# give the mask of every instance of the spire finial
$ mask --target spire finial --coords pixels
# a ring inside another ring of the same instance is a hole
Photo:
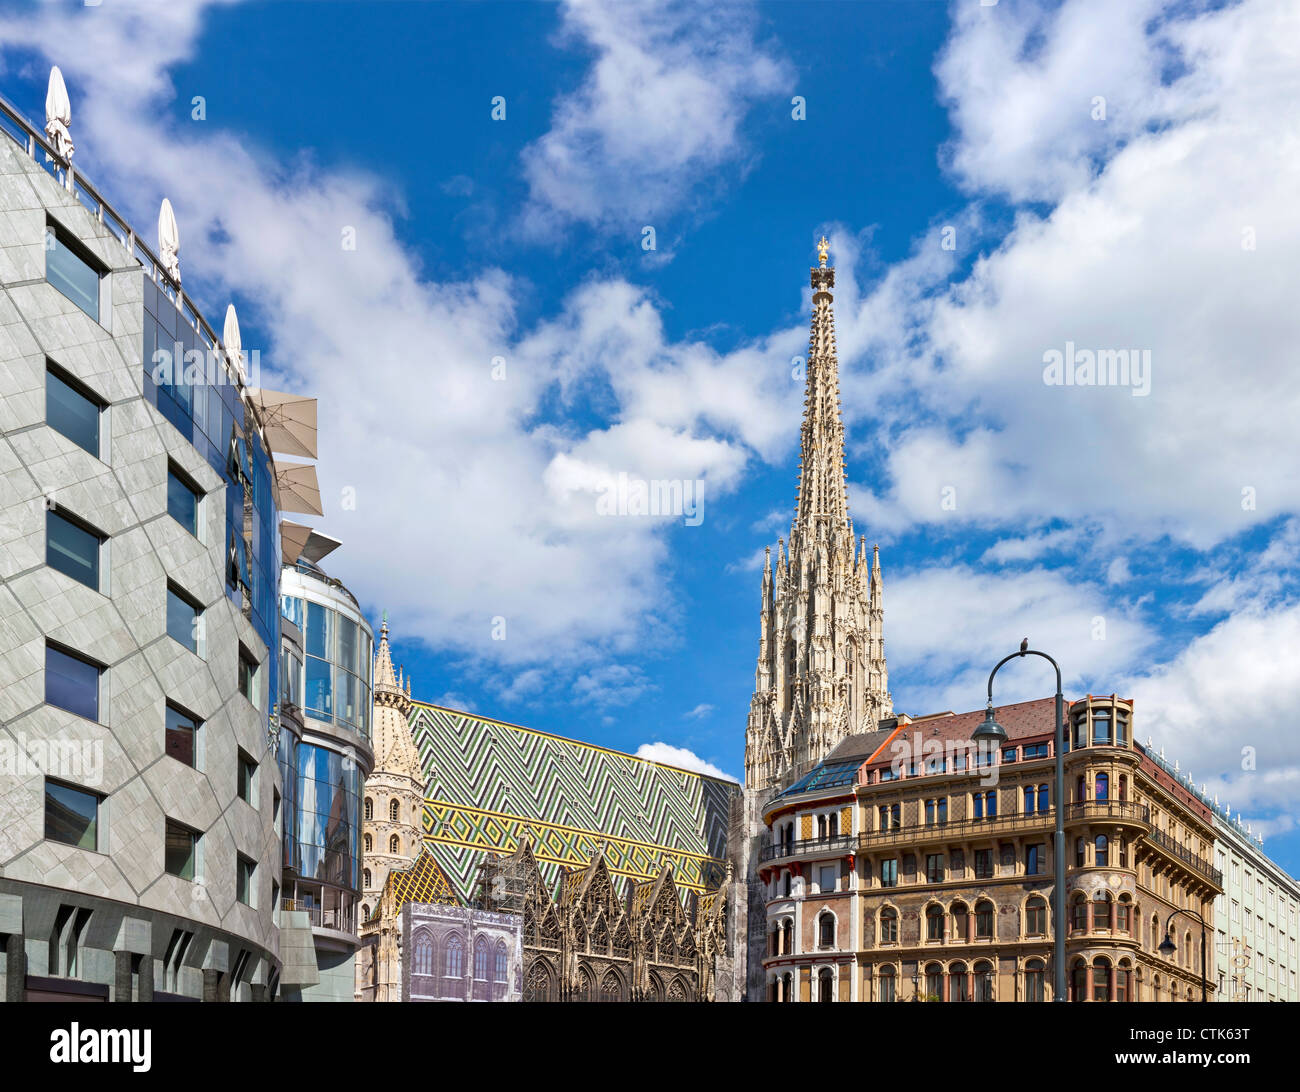
[[[818,245],[818,256],[820,268],[826,268],[828,259],[828,240],[823,234]]]

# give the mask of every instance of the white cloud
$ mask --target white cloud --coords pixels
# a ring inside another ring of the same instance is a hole
[[[908,271],[914,286],[881,285],[859,307],[878,314],[877,294],[904,304],[893,343],[877,346],[871,383],[846,384],[847,415],[878,421],[889,446],[887,483],[864,509],[894,527],[1020,526],[1049,519],[1098,520],[1145,539],[1168,535],[1202,549],[1300,507],[1300,455],[1289,423],[1300,416],[1300,376],[1291,363],[1300,335],[1300,313],[1288,299],[1292,257],[1300,248],[1300,208],[1293,199],[1300,169],[1299,9],[1287,0],[1253,0],[1208,11],[1180,5],[1175,16],[1152,18],[1151,0],[1068,0],[1049,10],[1033,4],[959,5],[953,38],[938,73],[958,131],[952,162],[975,194],[1051,200],[1048,210],[1022,209],[1010,233],[986,250],[963,279],[936,291],[926,265]],[[1151,350],[1151,393],[1135,397],[1131,388],[1045,385],[1043,354],[1069,342],[1080,348]],[[1093,93],[1109,95],[1108,121],[1092,122],[1087,107]]]
[[[1002,564],[1035,560],[1049,553],[1058,552],[1073,548],[1077,543],[1081,532],[1077,527],[1059,530],[1040,532],[1032,535],[1016,538],[1002,539],[986,550],[981,559],[984,563],[995,563]]]
[[[662,742],[654,742],[640,745],[635,753],[635,757],[684,769],[710,776],[735,782],[737,778],[727,773],[718,767],[702,759],[689,749],[681,748]]]
[[[707,716],[713,712],[715,707],[711,704],[705,703],[701,703],[683,714],[683,719],[701,719]]]
[[[1242,612],[1229,617],[1192,642],[1169,663],[1148,674],[1132,674],[1119,685],[1135,699],[1135,732],[1143,740],[1149,733],[1157,748],[1164,748],[1170,761],[1177,757],[1182,768],[1236,810],[1293,811],[1300,796],[1300,737],[1293,729],[1294,713],[1300,700],[1300,603],[1267,610]]]
[[[572,222],[614,226],[639,245],[641,228],[691,202],[696,187],[740,173],[750,152],[741,131],[753,101],[773,95],[791,80],[787,66],[754,40],[754,15],[749,4],[695,4],[677,0],[632,4],[571,0],[564,6],[564,38],[595,55],[581,87],[556,101],[550,130],[524,151],[523,162],[530,193],[522,224],[530,234],[548,234]]]

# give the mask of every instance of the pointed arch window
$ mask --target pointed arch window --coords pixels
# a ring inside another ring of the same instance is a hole
[[[400,854],[400,840],[398,834],[393,834],[389,840],[389,850],[390,854]]]
[[[374,812],[373,799],[367,796],[364,802],[364,818],[368,821],[373,820]]]
[[[396,822],[399,821],[400,815],[400,808],[399,801],[395,798],[390,801],[389,809],[390,821]]]
[[[494,980],[499,983],[505,983],[508,979],[508,956],[505,941],[499,940],[496,947],[495,957]]]
[[[373,850],[373,840],[371,835],[368,832],[364,837],[363,841],[365,853],[371,853]]]
[[[834,916],[828,911],[824,911],[818,918],[819,940],[819,946],[823,948],[834,948],[836,940],[836,924]]]
[[[474,979],[481,981],[488,981],[488,946],[486,940],[481,936],[475,941],[474,954]]]
[[[419,933],[415,941],[413,955],[413,973],[417,975],[432,975],[434,971],[434,944],[428,935],[424,933]]]
[[[454,934],[448,939],[444,962],[444,976],[456,978],[462,977],[464,973],[464,942],[458,934]]]

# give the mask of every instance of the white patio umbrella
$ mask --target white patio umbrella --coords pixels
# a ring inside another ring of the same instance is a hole
[[[158,227],[158,237],[160,258],[168,275],[178,286],[181,282],[179,259],[180,240],[175,215],[169,200],[164,197],[160,209]]]
[[[231,366],[235,371],[241,384],[246,384],[247,379],[243,364],[241,335],[234,303],[228,305],[223,328],[223,343]]]
[[[70,160],[75,150],[69,131],[71,116],[70,102],[64,79],[58,66],[53,66],[50,73],[45,107],[46,111],[46,134],[52,144],[57,155],[65,161]]]

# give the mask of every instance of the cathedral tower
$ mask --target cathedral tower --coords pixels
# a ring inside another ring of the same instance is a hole
[[[800,480],[789,542],[778,541],[774,562],[769,547],[763,575],[759,652],[746,738],[746,789],[752,793],[785,786],[809,769],[847,735],[875,729],[880,719],[892,714],[883,644],[883,590],[878,548],[868,555],[865,537],[856,542],[849,514],[832,298],[835,270],[827,265],[827,241],[823,236],[818,250],[819,266],[811,269],[812,315],[801,439]]]
[[[375,909],[390,871],[406,869],[420,854],[422,839],[422,815],[424,804],[424,777],[407,718],[411,710],[410,683],[398,677],[392,665],[386,616],[381,626],[374,667],[373,724],[374,769],[365,781],[363,807],[363,903],[367,911]]]

